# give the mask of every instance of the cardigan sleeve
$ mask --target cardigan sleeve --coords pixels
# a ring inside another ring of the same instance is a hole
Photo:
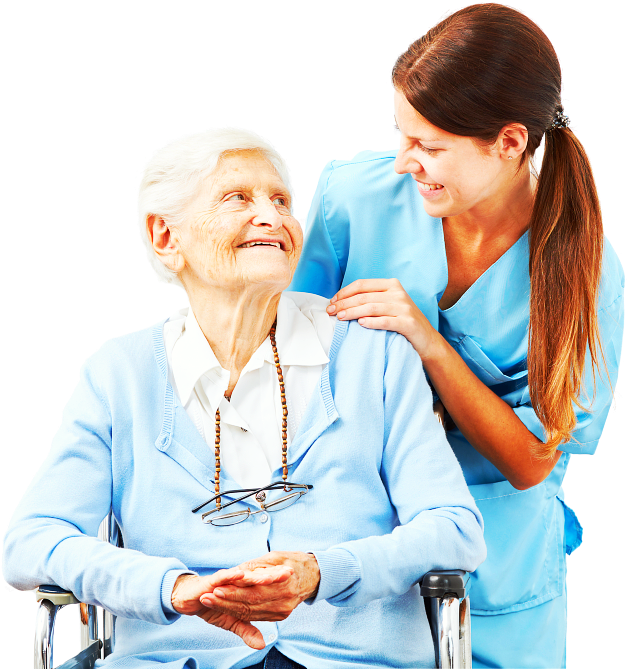
[[[13,586],[22,590],[34,588],[42,584],[54,584],[71,591],[82,602],[103,606],[116,615],[161,624],[173,622],[180,616],[162,605],[162,591],[167,573],[177,570],[187,571],[186,566],[176,559],[149,556],[137,551],[116,547],[97,538],[99,524],[110,510],[112,493],[111,454],[111,418],[107,404],[102,400],[88,363],[82,371],[80,381],[65,410],[61,427],[53,442],[51,452],[16,510],[5,539],[3,568],[6,580]]]
[[[326,598],[329,603],[341,606],[360,606],[378,598],[401,595],[411,588],[428,571],[434,569],[461,569],[473,572],[486,556],[482,518],[468,490],[460,467],[432,410],[432,396],[419,358],[407,340],[399,334],[389,333],[384,380],[384,442],[381,476],[391,501],[397,512],[400,523],[391,533],[341,543],[325,551],[314,551],[322,573],[322,581],[315,601]]]

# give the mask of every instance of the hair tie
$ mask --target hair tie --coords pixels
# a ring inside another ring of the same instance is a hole
[[[557,111],[556,111],[553,119],[550,125],[547,130],[550,131],[561,128],[568,128],[570,121],[569,117],[564,114],[564,110],[561,105]]]

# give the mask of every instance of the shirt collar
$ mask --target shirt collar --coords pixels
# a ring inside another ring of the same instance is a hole
[[[283,293],[279,303],[277,315],[276,341],[281,365],[295,365],[310,366],[327,364],[329,360],[316,331],[315,327],[309,318],[302,312],[291,298]],[[273,355],[269,346],[270,357],[268,361],[273,362]]]
[[[221,396],[227,387],[229,380],[229,373],[222,369],[214,353],[201,329],[191,308],[189,308],[185,320],[182,334],[173,347],[171,360],[173,377],[181,402],[185,406],[188,402],[195,385],[200,377],[206,373],[215,378],[217,385],[221,385],[221,379],[225,376],[225,387],[221,393]]]
[[[182,334],[173,347],[171,359],[173,377],[181,402],[185,406],[188,402],[198,380],[204,375],[211,380],[219,402],[228,386],[229,380],[229,372],[223,369],[207,341],[190,307],[185,320]],[[289,296],[282,295],[279,302],[277,315],[276,340],[280,361],[283,366],[296,365],[306,366],[325,365],[329,361],[312,322],[300,310]],[[266,361],[274,365],[273,354],[268,337],[254,353],[242,371],[242,375],[260,368]]]

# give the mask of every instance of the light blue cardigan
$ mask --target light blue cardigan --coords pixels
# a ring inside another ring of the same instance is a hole
[[[71,590],[81,601],[102,605],[117,615],[115,653],[103,663],[112,667],[143,667],[154,662],[173,668],[225,669],[245,667],[261,660],[271,645],[306,667],[433,666],[433,649],[417,582],[431,568],[460,568],[473,571],[485,557],[481,517],[466,487],[462,472],[432,412],[432,399],[419,358],[403,336],[340,322],[336,327],[329,360],[289,450],[289,480],[315,486],[301,501],[260,523],[255,517],[230,528],[206,525],[190,509],[213,495],[214,454],[198,433],[169,384],[161,325],[111,341],[87,362],[49,456],[17,510],[5,541],[4,574],[11,585],[24,590],[49,582]],[[316,599],[301,605],[282,623],[257,623],[268,645],[264,651],[252,651],[235,635],[168,609],[174,579],[186,568],[203,575],[265,554],[268,549],[313,552],[318,559],[322,578]],[[100,521],[112,506],[126,545],[121,549],[95,539]],[[223,489],[239,488],[226,471],[221,471]]]

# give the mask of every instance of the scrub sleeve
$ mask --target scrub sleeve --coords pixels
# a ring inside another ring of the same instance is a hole
[[[411,175],[397,175],[393,168],[395,153],[364,152],[351,161],[333,161],[324,169],[311,207],[303,252],[290,289],[331,297],[341,287],[361,278],[397,278],[430,322],[448,340],[477,377],[513,408],[526,427],[542,441],[546,436],[531,404],[526,366],[529,313],[529,241],[527,232],[490,267],[449,310],[441,310],[437,304],[449,280],[441,221],[428,216]],[[565,667],[566,638],[566,557],[582,543],[582,529],[573,511],[566,504],[561,486],[571,454],[594,454],[612,399],[605,371],[589,380],[590,362],[587,358],[586,411],[576,407],[577,425],[571,442],[560,447],[564,453],[545,481],[523,492],[514,488],[502,474],[469,444],[457,428],[446,435],[460,463],[471,492],[484,518],[488,557],[472,576],[471,598],[473,667]],[[600,291],[599,325],[610,381],[614,387],[618,372],[623,324],[623,271],[613,248],[606,242]]]

